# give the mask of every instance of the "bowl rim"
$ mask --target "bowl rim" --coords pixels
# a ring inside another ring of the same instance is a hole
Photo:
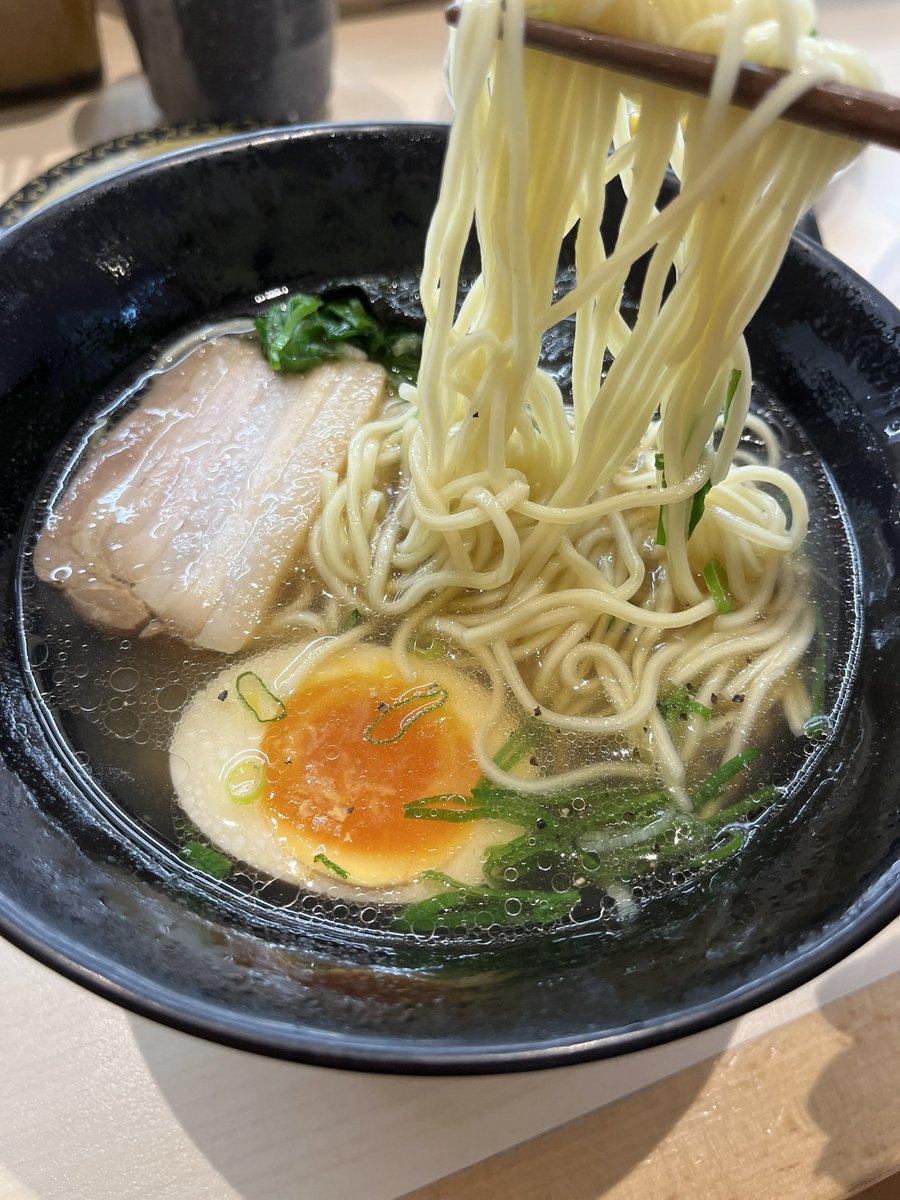
[[[135,131],[82,149],[52,164],[22,184],[0,204],[0,236],[30,216],[87,187],[116,177],[133,166],[141,166],[170,154],[174,154],[235,136],[260,131],[263,127],[253,121],[245,124],[223,125],[199,123],[172,126],[160,125],[151,129]],[[79,185],[77,176],[118,156],[143,149],[148,151],[147,155],[132,162],[112,163],[105,173],[93,175]],[[74,178],[72,186],[54,193],[65,181]]]
[[[649,1025],[595,1037],[574,1036],[541,1043],[511,1043],[500,1049],[454,1046],[441,1051],[425,1038],[400,1042],[350,1033],[334,1034],[257,1016],[245,1017],[216,1005],[204,1003],[158,984],[147,976],[90,953],[0,896],[0,935],[19,949],[71,981],[133,1013],[183,1033],[235,1049],[309,1065],[380,1074],[452,1076],[502,1074],[563,1067],[618,1057],[698,1034],[740,1018],[815,979],[853,953],[900,916],[900,876],[889,891],[847,929],[836,936],[826,933],[785,966],[765,973],[758,981]]]
[[[337,1034],[307,1026],[236,1012],[160,985],[147,975],[103,958],[31,914],[4,894],[0,894],[0,935],[39,962],[99,996],[137,1014],[183,1032],[233,1048],[312,1065],[397,1075],[466,1075],[504,1073],[558,1067],[619,1056],[696,1034],[740,1017],[812,980],[861,947],[900,915],[900,861],[895,861],[836,919],[850,922],[840,929],[825,923],[792,959],[762,972],[754,981],[680,1011],[667,1018],[596,1036],[571,1036],[538,1043],[509,1043],[498,1049],[442,1042],[443,1049],[426,1039],[397,1040],[349,1033]],[[169,169],[185,158],[210,157],[273,141],[296,141],[324,137],[384,136],[401,131],[408,136],[446,136],[447,125],[439,122],[319,123],[314,125],[255,128],[171,148],[143,160],[122,165],[101,178],[94,178],[19,216],[4,230],[1,225],[19,207],[33,185],[56,181],[59,171],[78,172],[87,154],[92,162],[123,147],[121,138],[79,154],[38,177],[0,206],[0,240],[88,191],[116,187],[129,176]],[[814,238],[796,232],[794,238],[818,267],[832,270],[835,262],[888,327],[900,328],[900,312],[868,282],[827,252]]]
[[[274,141],[293,141],[324,134],[383,134],[401,129],[417,131],[421,134],[447,133],[451,124],[440,121],[363,121],[331,122],[327,120],[303,125],[262,125],[252,122],[224,125],[202,123],[171,126],[161,125],[149,130],[138,131],[86,148],[50,166],[26,182],[0,204],[0,238],[42,213],[89,190],[111,184],[132,173],[235,146]],[[76,181],[79,174],[118,155],[142,148],[158,149],[137,160],[114,164],[104,173],[90,176],[82,182]],[[62,181],[74,177],[76,182],[63,190],[53,191]]]

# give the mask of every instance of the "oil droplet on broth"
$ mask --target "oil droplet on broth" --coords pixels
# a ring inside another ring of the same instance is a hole
[[[140,682],[140,674],[134,667],[119,667],[112,671],[109,677],[109,685],[114,691],[122,693],[133,691]]]

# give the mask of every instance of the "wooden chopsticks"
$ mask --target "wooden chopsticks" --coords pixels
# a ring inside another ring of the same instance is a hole
[[[668,47],[528,18],[525,23],[525,44],[534,49],[545,51],[586,64],[600,66],[701,96],[709,92],[717,59],[711,55]],[[855,140],[879,144],[895,150],[900,149],[900,97],[826,82],[811,89],[782,113],[784,119]],[[752,109],[787,72],[744,63],[738,75],[731,103]],[[448,24],[457,25],[461,10],[454,5],[444,10]]]

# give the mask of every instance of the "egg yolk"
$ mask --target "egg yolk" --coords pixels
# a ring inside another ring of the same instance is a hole
[[[277,833],[302,861],[321,853],[357,883],[382,887],[409,881],[428,867],[442,867],[469,839],[472,824],[406,818],[404,805],[437,794],[469,794],[481,775],[472,750],[472,727],[454,711],[453,697],[437,685],[413,686],[399,676],[373,670],[349,672],[308,681],[286,704],[287,716],[269,726],[261,747],[268,760],[262,804]]]

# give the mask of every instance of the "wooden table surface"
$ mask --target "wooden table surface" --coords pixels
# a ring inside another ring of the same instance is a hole
[[[900,1019],[900,929],[886,936],[888,977],[784,1024],[763,1025],[753,1041],[737,1045],[727,1039],[708,1057],[672,1074],[677,1046],[648,1086],[612,1103],[577,1099],[567,1110],[588,1113],[540,1135],[567,1112],[561,1077],[577,1088],[602,1075],[583,1068],[491,1082],[375,1080],[256,1060],[151,1026],[56,978],[9,947],[0,946],[3,1088],[0,1094],[0,1200],[137,1200],[273,1200],[277,1197],[329,1200],[407,1195],[416,1200],[593,1200],[602,1196],[625,1200],[807,1200],[848,1196],[900,1169]],[[434,4],[340,22],[332,116],[346,120],[448,119],[441,74],[445,30]],[[112,0],[102,0],[100,29],[108,73],[103,91],[67,100],[0,110],[0,193],[7,195],[36,173],[78,150],[154,123],[155,117],[131,42]],[[900,300],[900,162],[886,151],[868,154],[826,199],[819,214],[826,242],[896,300]],[[900,6],[893,0],[821,0],[820,28],[870,47],[893,90],[900,90]],[[463,1128],[470,1097],[474,1098],[473,1153],[442,1154],[441,1111],[450,1111],[455,1128]],[[488,1136],[479,1129],[485,1096],[529,1115]],[[649,1076],[636,1058],[619,1066],[618,1095]],[[414,1145],[403,1133],[418,1129],[418,1109],[433,1109],[428,1143]],[[521,1142],[451,1175],[452,1165]],[[894,1180],[880,1196],[900,1196],[900,1181]],[[345,1130],[340,1112],[354,1114]]]
[[[900,975],[896,974],[717,1058],[706,1061],[475,1166],[408,1194],[408,1200],[490,1200],[509,1196],[522,1200],[696,1200],[840,1200],[900,1170]],[[892,1181],[894,1200],[900,1195],[900,1175]]]

